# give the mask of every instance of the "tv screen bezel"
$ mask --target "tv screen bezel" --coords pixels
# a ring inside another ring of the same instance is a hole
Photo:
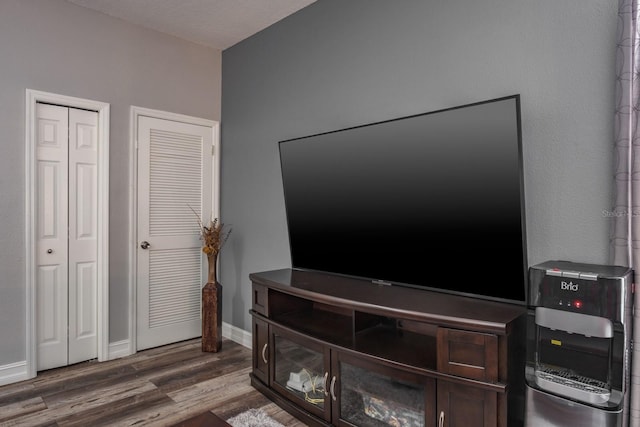
[[[528,280],[528,271],[529,265],[528,260],[525,207],[524,168],[522,140],[521,94],[513,94],[505,96],[453,106],[405,116],[343,128],[330,131],[317,133],[310,135],[282,140],[278,142],[282,183],[284,192],[284,199],[290,257],[293,270],[323,273],[355,279],[361,279],[379,285],[399,286],[445,293],[462,296],[526,306],[527,302],[529,285]],[[282,146],[286,143],[307,140],[311,138],[382,125],[393,122],[398,122],[408,119],[478,106],[485,104],[507,101],[513,100],[515,109],[515,123],[517,151],[517,166],[519,178],[520,226],[522,249],[522,266],[521,270],[522,290],[522,298],[505,298],[481,292],[462,292],[444,287],[435,287],[422,284],[417,284],[384,280],[375,277],[346,274],[342,272],[317,269],[293,265],[293,259],[290,224],[289,211],[284,180],[284,173],[282,161]]]

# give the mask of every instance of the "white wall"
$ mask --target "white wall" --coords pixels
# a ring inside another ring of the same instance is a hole
[[[26,88],[109,103],[111,107],[110,154],[110,343],[128,339],[128,306],[130,165],[129,108],[133,105],[220,121],[221,87],[221,52],[152,31],[130,25],[122,21],[61,0],[1,0],[0,5],[0,220],[0,367],[25,360],[25,200],[24,158],[25,94]]]

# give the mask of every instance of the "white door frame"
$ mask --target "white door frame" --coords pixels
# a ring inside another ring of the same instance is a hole
[[[130,257],[129,286],[129,354],[137,353],[137,230],[137,211],[138,189],[137,181],[138,171],[138,143],[137,139],[138,127],[138,117],[144,116],[210,127],[212,131],[213,155],[212,192],[212,216],[219,218],[220,145],[219,130],[219,121],[212,120],[141,107],[132,106],[130,112],[130,148],[131,152],[130,177],[131,198],[130,203],[130,228],[131,232],[129,238]]]
[[[37,352],[36,269],[36,232],[37,208],[35,199],[37,182],[36,173],[36,103],[42,102],[95,111],[98,113],[98,151],[97,202],[98,240],[97,255],[98,260],[97,269],[97,353],[99,362],[108,360],[109,340],[109,223],[108,219],[109,205],[109,139],[110,105],[103,102],[26,89],[25,138],[25,192],[26,280],[26,370],[29,379],[37,376]]]

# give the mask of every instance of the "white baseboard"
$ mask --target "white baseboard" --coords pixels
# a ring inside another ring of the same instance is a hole
[[[222,336],[240,344],[248,348],[252,348],[252,334],[244,330],[231,325],[227,323],[223,322],[222,325]]]
[[[17,362],[0,366],[0,386],[9,384],[29,379],[29,376],[27,370],[27,365],[26,361]]]
[[[131,349],[129,340],[120,340],[122,341],[114,342],[109,344],[108,353],[108,360],[116,359],[127,356],[133,354]]]
[[[222,326],[222,334],[223,338],[226,338],[238,343],[248,348],[252,348],[252,334],[239,328],[233,326],[223,321]],[[131,355],[136,353],[135,349],[130,348],[130,340],[120,340],[122,341],[114,342],[109,344],[109,360],[115,359]]]

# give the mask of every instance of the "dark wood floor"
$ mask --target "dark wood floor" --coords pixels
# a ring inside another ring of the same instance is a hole
[[[131,356],[107,362],[90,361],[75,365],[41,372],[33,379],[0,387],[0,426],[172,426],[192,417],[209,411],[225,420],[251,408],[262,408],[273,418],[286,426],[301,427],[307,426],[281,409],[250,386],[251,350],[229,340],[224,340],[219,353],[202,353],[200,339],[196,339],[144,351]]]

